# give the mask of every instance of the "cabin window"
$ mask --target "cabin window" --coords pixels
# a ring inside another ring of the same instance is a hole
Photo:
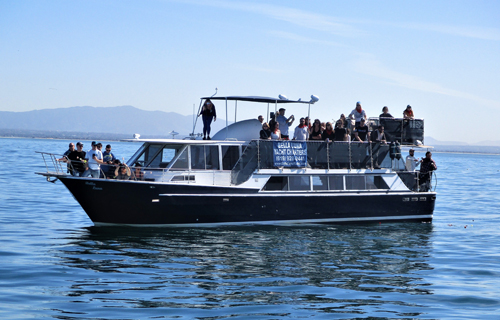
[[[329,184],[329,190],[344,190],[343,181],[343,176],[328,176]]]
[[[223,170],[232,170],[235,165],[239,159],[239,147],[237,146],[222,146],[222,160]]]
[[[218,146],[214,145],[215,146],[191,146],[191,169],[212,170],[219,170],[219,157]]]
[[[141,155],[135,162],[140,164],[144,166],[149,163],[148,167],[158,167],[161,160],[161,157],[156,157],[154,160],[153,158],[161,149],[164,146],[160,144],[151,144],[146,147],[144,151]]]
[[[349,190],[364,190],[365,188],[365,176],[346,176],[346,189]]]
[[[289,176],[289,184],[290,190],[310,190],[310,180],[309,176]]]
[[[173,182],[178,181],[195,181],[195,176],[193,175],[177,175],[171,178],[173,179],[169,180]]]
[[[153,161],[152,161],[150,166],[152,167],[167,168],[171,161],[183,146],[179,145],[167,145],[165,146],[164,146],[161,152],[157,154],[157,155]]]
[[[389,187],[385,181],[381,176],[377,176],[369,175],[370,176],[366,176],[366,189],[370,190],[373,189],[389,189]]]
[[[284,176],[272,176],[267,182],[263,189],[265,191],[287,191],[288,189],[288,177]]]
[[[165,147],[162,151],[162,159],[160,163],[160,168],[165,168],[169,165],[171,161],[175,156],[178,151],[178,150],[171,148],[169,148]]]
[[[185,148],[182,152],[178,157],[170,168],[170,170],[183,170],[188,169],[188,148]]]
[[[313,191],[314,190],[328,190],[328,177],[326,176],[312,176]]]

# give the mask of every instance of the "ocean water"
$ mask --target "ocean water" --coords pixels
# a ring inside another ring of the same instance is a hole
[[[42,157],[34,151],[64,153],[69,140],[0,139],[0,290],[0,319],[307,319],[500,319],[500,155],[434,153],[437,164],[437,200],[433,223],[393,223],[366,225],[328,225],[285,227],[267,226],[219,228],[99,228],[94,226],[61,182],[49,183],[35,172],[45,170]],[[132,143],[111,142],[116,156],[129,158],[140,145]],[[84,150],[91,145],[86,140]]]

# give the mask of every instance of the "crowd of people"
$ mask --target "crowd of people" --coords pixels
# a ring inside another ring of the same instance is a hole
[[[286,108],[280,108],[278,114],[268,122],[264,122],[264,118],[261,114],[258,119],[262,124],[262,129],[260,132],[260,139],[274,140],[278,139],[287,140],[310,140],[368,142],[376,142],[387,143],[388,139],[384,131],[384,127],[380,125],[375,128],[371,131],[367,124],[368,116],[358,100],[355,107],[347,117],[342,113],[339,119],[335,121],[334,125],[330,122],[323,122],[318,119],[311,123],[309,117],[301,117],[298,125],[293,132],[293,139],[291,129],[295,116],[285,117]],[[409,104],[403,112],[403,119],[407,120],[414,119],[414,114],[411,106]],[[378,118],[394,118],[389,112],[388,106],[384,106]]]
[[[133,171],[126,163],[123,163],[112,153],[110,144],[106,145],[104,153],[102,150],[103,145],[94,141],[91,144],[91,149],[87,151],[83,151],[84,144],[79,141],[76,145],[76,150],[74,142],[69,144],[69,148],[58,161],[67,162],[67,173],[77,177],[87,177],[124,180],[144,180],[144,173],[140,164],[136,163]]]

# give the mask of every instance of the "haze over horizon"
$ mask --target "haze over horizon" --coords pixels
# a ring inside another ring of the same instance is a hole
[[[20,1],[0,2],[0,70],[0,111],[21,111],[79,106],[107,107],[129,105],[143,110],[173,112],[189,116],[198,106],[200,97],[212,95],[217,87],[219,95],[256,95],[277,97],[280,93],[291,99],[309,100],[312,93],[320,97],[319,102],[311,107],[311,117],[329,121],[351,111],[358,100],[370,116],[377,116],[385,104],[394,116],[400,117],[407,104],[412,105],[417,117],[426,119],[426,135],[442,141],[462,141],[470,143],[483,140],[497,140],[498,128],[485,124],[477,131],[470,122],[480,123],[483,115],[496,115],[500,108],[499,74],[500,38],[500,3],[495,1],[429,1],[409,2],[387,1],[372,2],[356,1],[225,1],[163,0],[143,2],[135,1]],[[238,107],[238,118],[252,118],[266,110],[242,103]],[[304,115],[304,109],[290,107],[286,114]],[[215,106],[223,113],[223,104],[219,102]]]

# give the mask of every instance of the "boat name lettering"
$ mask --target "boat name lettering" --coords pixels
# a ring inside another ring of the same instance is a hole
[[[86,186],[87,185],[95,186],[95,183],[93,182],[85,182]]]
[[[102,190],[102,187],[97,187],[93,186],[93,190]]]

